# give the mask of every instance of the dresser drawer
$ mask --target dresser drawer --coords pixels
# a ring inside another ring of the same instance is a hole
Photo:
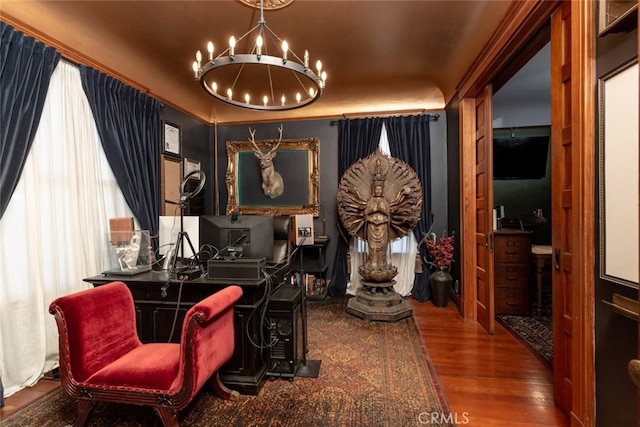
[[[520,262],[524,263],[529,262],[531,249],[531,241],[529,235],[513,235],[509,234],[505,235],[496,234],[494,237],[495,245],[495,262]]]
[[[531,268],[530,264],[524,263],[496,263],[494,270],[494,279],[495,287],[511,287],[529,289],[530,287],[530,282]]]
[[[530,295],[531,291],[527,289],[509,288],[495,288],[495,310],[496,314],[531,315],[531,304]]]

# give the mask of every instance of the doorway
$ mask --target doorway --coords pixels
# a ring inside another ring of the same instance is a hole
[[[463,237],[461,244],[463,296],[461,307],[464,317],[475,319],[490,335],[495,328],[494,239],[491,214],[494,208],[491,146],[493,129],[491,104],[495,87],[500,88],[497,78],[501,71],[513,65],[515,53],[525,49],[545,23],[550,22],[551,58],[551,154],[553,162],[552,179],[552,272],[554,335],[554,398],[556,405],[576,423],[589,426],[594,423],[595,405],[593,342],[594,237],[593,166],[595,157],[592,143],[595,126],[595,106],[592,87],[595,80],[595,69],[592,60],[595,41],[593,7],[587,2],[515,2],[511,24],[496,38],[495,45],[486,50],[486,60],[468,74],[469,78],[460,84],[460,156],[461,226]]]
[[[551,49],[547,25],[536,40],[548,40],[536,53],[529,49],[524,54],[529,58],[519,70],[493,93],[493,176],[495,248],[494,271],[496,320],[551,370],[553,366],[553,335],[551,277],[551,153],[550,144],[551,122]],[[519,260],[508,259],[501,260],[498,251],[500,239],[509,242],[524,241],[523,250],[531,246],[531,253],[523,252]]]

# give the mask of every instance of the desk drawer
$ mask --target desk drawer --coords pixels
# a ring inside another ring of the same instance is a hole
[[[496,314],[531,315],[531,307],[530,290],[511,288],[495,288],[495,310]]]
[[[495,288],[504,287],[529,289],[531,270],[530,264],[518,263],[513,263],[509,264],[501,263],[496,263],[495,265],[494,278]]]
[[[530,258],[531,245],[531,241],[528,235],[503,235],[495,234],[495,262],[520,262],[524,263],[529,262]]]

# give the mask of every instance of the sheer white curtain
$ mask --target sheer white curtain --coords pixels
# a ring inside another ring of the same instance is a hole
[[[389,250],[390,261],[392,265],[396,266],[398,270],[398,274],[395,278],[396,282],[394,286],[394,290],[403,297],[410,295],[413,286],[415,275],[415,258],[417,250],[417,242],[411,231],[408,235],[391,243]],[[349,249],[350,261],[350,280],[347,286],[346,293],[350,295],[356,295],[357,291],[362,288],[361,279],[358,269],[365,261],[367,250],[367,245],[364,240],[357,238],[352,238]],[[390,155],[390,151],[385,124],[383,124],[379,146],[381,151],[385,154]]]
[[[44,373],[57,366],[58,356],[57,332],[53,316],[48,313],[48,304],[58,296],[89,288],[81,279],[101,272],[101,253],[110,217],[133,216],[117,185],[103,152],[89,105],[82,88],[79,69],[61,60],[52,77],[41,121],[17,188],[0,223],[0,243],[2,250],[0,257],[0,369],[5,397],[35,383]]]

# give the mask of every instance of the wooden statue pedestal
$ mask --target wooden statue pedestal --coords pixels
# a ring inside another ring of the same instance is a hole
[[[363,289],[358,291],[357,295],[349,300],[347,307],[347,313],[354,315],[368,321],[382,321],[395,322],[412,316],[412,309],[409,303],[396,292],[393,289],[394,280],[390,282],[380,283],[363,282]]]

